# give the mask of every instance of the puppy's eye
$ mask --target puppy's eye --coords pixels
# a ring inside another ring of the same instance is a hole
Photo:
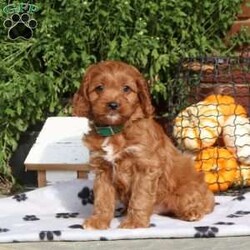
[[[128,85],[124,85],[126,86],[123,86],[123,92],[128,93],[132,90],[131,89]]]
[[[95,89],[96,92],[100,93],[104,91],[104,86],[102,85],[98,85]]]

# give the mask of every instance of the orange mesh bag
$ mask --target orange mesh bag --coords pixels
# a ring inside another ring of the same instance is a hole
[[[225,191],[232,185],[235,180],[238,167],[237,161],[235,157],[231,152],[224,148],[214,147],[210,147],[204,149],[200,151],[195,160],[195,166],[196,170],[204,172],[205,176],[205,180],[208,185],[210,190],[214,192],[221,191]]]
[[[219,95],[211,95],[205,98],[203,102],[217,104],[218,106],[218,108],[223,115],[225,121],[229,116],[233,115],[237,115],[245,117],[247,116],[247,112],[243,106],[239,104],[235,103],[235,99],[231,96],[226,95],[222,95],[218,94]]]

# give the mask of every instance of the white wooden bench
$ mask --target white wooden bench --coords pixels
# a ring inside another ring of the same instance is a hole
[[[82,140],[83,135],[89,131],[88,120],[87,118],[71,117],[49,117],[46,121],[41,131],[24,162],[26,170],[30,170],[37,171],[38,181],[38,188],[47,185],[48,179],[51,174],[57,177],[56,179],[61,180],[63,175],[67,174],[74,178],[86,178],[89,171],[88,160],[89,162],[89,150],[83,145]]]

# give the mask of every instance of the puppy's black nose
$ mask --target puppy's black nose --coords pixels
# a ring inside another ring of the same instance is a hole
[[[116,102],[109,102],[107,105],[110,110],[117,110],[119,106],[120,105]]]

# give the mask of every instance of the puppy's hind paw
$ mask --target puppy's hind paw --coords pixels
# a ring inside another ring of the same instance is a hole
[[[205,214],[200,211],[194,210],[189,210],[191,211],[187,211],[183,213],[180,217],[182,219],[186,221],[198,221],[203,218],[204,215]]]

